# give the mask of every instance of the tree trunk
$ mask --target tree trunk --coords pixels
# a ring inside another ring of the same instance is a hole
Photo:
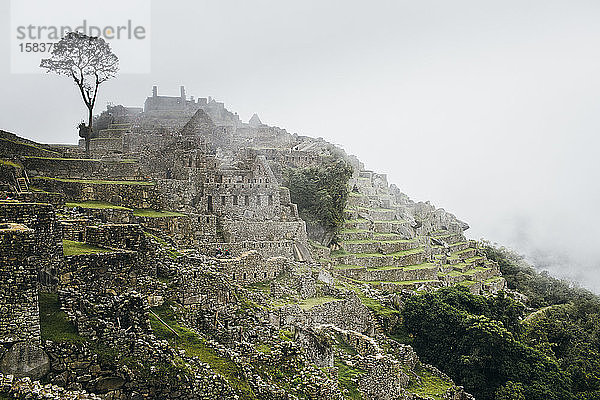
[[[88,117],[88,124],[90,138],[92,136],[92,132],[93,114],[93,106],[92,106],[88,108],[89,112]]]
[[[90,142],[92,137],[92,133],[93,111],[93,107],[88,107],[88,127],[87,134],[85,137],[85,154],[86,158],[90,158]]]

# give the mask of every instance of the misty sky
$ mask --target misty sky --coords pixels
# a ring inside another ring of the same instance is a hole
[[[388,174],[389,179],[415,200],[427,200],[452,212],[471,225],[469,235],[516,247],[532,256],[553,260],[552,273],[576,280],[600,293],[600,1],[308,1],[157,1],[152,1],[152,73],[121,76],[101,87],[98,112],[109,102],[141,106],[156,83],[160,94],[178,95],[179,85],[185,85],[189,96],[215,97],[246,120],[256,111],[264,123],[280,126],[291,132],[326,138],[358,156],[371,169]],[[0,2],[0,128],[43,142],[75,143],[75,125],[86,116],[76,88],[65,78],[49,75],[9,74],[9,1]]]

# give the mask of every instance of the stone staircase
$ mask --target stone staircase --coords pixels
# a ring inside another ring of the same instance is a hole
[[[17,191],[17,193],[25,193],[30,191],[29,188],[28,179],[23,177],[19,177],[21,178],[16,178],[16,183],[15,187]]]

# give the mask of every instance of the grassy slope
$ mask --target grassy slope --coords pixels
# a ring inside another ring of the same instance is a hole
[[[87,244],[85,243],[67,240],[63,240],[63,253],[65,256],[69,256],[85,254],[91,254],[112,252],[111,250],[92,245]]]
[[[131,209],[124,207],[111,204],[111,203],[99,201],[87,201],[83,202],[68,202],[64,205],[69,208],[76,207],[91,209],[112,209],[127,210]]]
[[[222,376],[236,389],[242,394],[242,398],[247,399],[255,399],[255,396],[247,381],[242,378],[242,373],[236,364],[229,359],[219,355],[211,348],[206,343],[204,339],[194,332],[180,325],[176,320],[176,318],[168,303],[159,307],[155,307],[151,310],[170,327],[168,328],[157,319],[154,315],[150,314],[151,324],[153,331],[158,338],[167,340],[173,346],[186,352],[186,355],[197,357],[202,361],[210,365],[211,369]]]
[[[60,303],[57,294],[53,293],[40,292],[39,297],[39,305],[41,332],[42,340],[49,340],[60,343],[65,342],[82,342],[86,340],[78,334],[76,328],[68,319],[66,315],[60,308]]]

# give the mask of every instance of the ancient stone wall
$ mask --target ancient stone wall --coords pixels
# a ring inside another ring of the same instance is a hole
[[[54,192],[61,192],[65,194],[68,200],[75,201],[102,201],[121,206],[132,208],[152,208],[159,209],[158,193],[155,184],[150,182],[137,182],[105,181],[35,178],[31,180],[37,186],[47,191]]]
[[[342,329],[351,330],[370,335],[374,333],[375,322],[374,318],[369,309],[363,305],[357,295],[353,294],[346,299],[338,301],[329,302],[324,304],[313,307],[308,313],[308,317],[312,324],[332,324]]]
[[[437,280],[438,276],[438,272],[437,268],[404,269],[400,268],[394,269],[379,269],[369,270],[365,267],[359,268],[350,268],[338,271],[343,275],[356,280],[377,281],[387,281],[392,282],[422,280]]]
[[[64,206],[65,201],[65,197],[62,193],[40,192],[34,191],[29,192],[22,192],[12,196],[16,199],[22,202],[33,203],[38,203],[51,204],[56,207]]]
[[[35,244],[35,251],[31,253],[36,257],[39,268],[39,280],[42,285],[52,288],[54,284],[63,261],[62,236],[60,229],[60,224],[58,223],[52,206],[47,204],[31,203],[24,203],[12,201],[0,201],[0,223],[5,222],[11,222],[23,224],[34,230]]]
[[[208,242],[216,242],[217,228],[217,217],[213,215],[202,215],[194,214],[192,215],[165,217],[136,217],[136,221],[146,227],[156,229],[170,233],[171,237],[180,245],[185,246],[196,246]]]
[[[63,241],[64,240],[68,240],[81,242],[85,242],[85,237],[86,227],[91,224],[90,220],[83,218],[78,219],[60,220]]]
[[[21,224],[14,224],[0,223],[0,343],[12,343],[21,341],[36,343],[40,342],[40,331],[37,282],[38,274],[36,259],[36,237],[34,231]]]
[[[0,162],[0,190],[5,191],[12,196],[14,195],[16,182],[15,179],[23,177],[24,171],[21,166],[15,163],[11,162],[11,164],[7,163]]]
[[[236,242],[214,243],[209,243],[201,244],[198,248],[201,253],[208,255],[214,256],[217,249],[228,250],[234,256],[238,256],[247,251],[255,250],[261,254],[265,258],[282,256],[291,260],[294,256],[294,242],[289,240],[280,240],[278,241],[248,241]]]
[[[79,207],[77,210],[79,214],[81,214],[92,219],[107,223],[130,223],[134,222],[135,218],[133,214],[133,210],[129,209],[109,208],[85,208]]]
[[[368,372],[360,376],[358,387],[364,398],[369,399],[383,399],[381,398],[394,399],[403,398],[404,388],[408,386],[410,378],[402,369],[402,365],[392,358],[388,356],[374,356],[366,356],[360,367]]]
[[[14,135],[1,131],[0,132],[0,158],[9,159],[18,156],[23,156],[32,155],[46,157],[59,157],[58,153],[50,151],[32,143],[28,143]],[[6,134],[6,136],[1,134]]]
[[[0,373],[0,391],[16,399],[24,398],[34,400],[101,400],[102,397],[89,393],[84,390],[67,390],[59,386],[44,384],[39,381],[32,381],[29,377],[16,378],[11,374],[4,374]]]
[[[224,279],[220,275],[206,271],[206,266],[195,266],[179,271],[175,281],[178,292],[178,300],[183,306],[201,305],[207,308],[222,308],[235,301],[230,287]]]
[[[143,134],[139,133],[126,133],[123,137],[123,151],[126,153],[140,153],[146,150],[154,150],[165,147],[165,146],[171,139],[165,136],[157,134],[148,133]]]
[[[345,255],[338,258],[339,264],[352,265],[360,265],[369,268],[373,268],[389,266],[393,266],[400,267],[412,265],[418,265],[424,263],[427,259],[427,254],[423,251],[418,253],[401,255],[397,256],[388,255],[384,255],[376,257],[362,257],[354,255]]]
[[[152,267],[147,265],[141,266],[138,261],[138,256],[136,252],[122,250],[124,251],[113,251],[102,253],[74,255],[65,257],[65,264],[60,276],[60,282],[62,287],[75,287],[81,290],[98,293],[102,293],[109,289],[118,293],[123,291],[130,287],[136,287],[137,278],[147,274]]]
[[[86,243],[106,247],[131,250],[136,251],[144,251],[146,248],[146,241],[144,233],[139,224],[107,224],[95,226],[93,225],[86,227],[86,234],[85,232]]]
[[[251,283],[268,281],[273,279],[288,268],[288,259],[281,257],[275,257],[265,258],[255,250],[245,252],[238,257],[230,258],[223,258],[218,260],[221,269],[233,282],[242,283]]]
[[[196,212],[206,214],[206,206],[202,204],[202,199],[200,195],[201,187],[193,181],[187,180],[165,179],[157,179],[157,197],[156,201],[159,205],[158,209],[163,209],[190,212]]]
[[[307,243],[306,225],[304,221],[292,221],[288,222],[282,221],[257,221],[235,220],[226,220],[222,222],[224,239],[231,242],[245,241],[266,241],[289,240],[295,240],[303,243]]]
[[[295,339],[304,349],[309,359],[317,366],[323,368],[329,368],[334,366],[334,353],[333,348],[328,341],[327,338],[319,334],[320,332],[302,328],[298,326],[295,330]]]
[[[355,331],[338,328],[334,325],[322,325],[317,328],[321,330],[329,331],[335,335],[337,339],[356,351],[356,353],[362,356],[375,355],[379,353],[383,353],[383,351],[375,340],[371,337]]]
[[[280,215],[281,210],[278,184],[267,178],[255,178],[248,174],[236,175],[219,176],[215,182],[204,183],[203,207],[201,211],[227,217],[266,220],[274,219]]]
[[[142,179],[142,174],[140,165],[134,160],[114,161],[94,159],[75,159],[55,158],[33,157],[23,157],[23,164],[30,176],[43,176],[73,178],[90,178],[113,179]]]
[[[116,138],[96,138],[90,139],[90,154],[95,157],[99,157],[114,154],[123,153],[124,147],[124,141],[122,137],[118,137]],[[85,148],[85,142],[82,140],[79,141],[80,147]]]

